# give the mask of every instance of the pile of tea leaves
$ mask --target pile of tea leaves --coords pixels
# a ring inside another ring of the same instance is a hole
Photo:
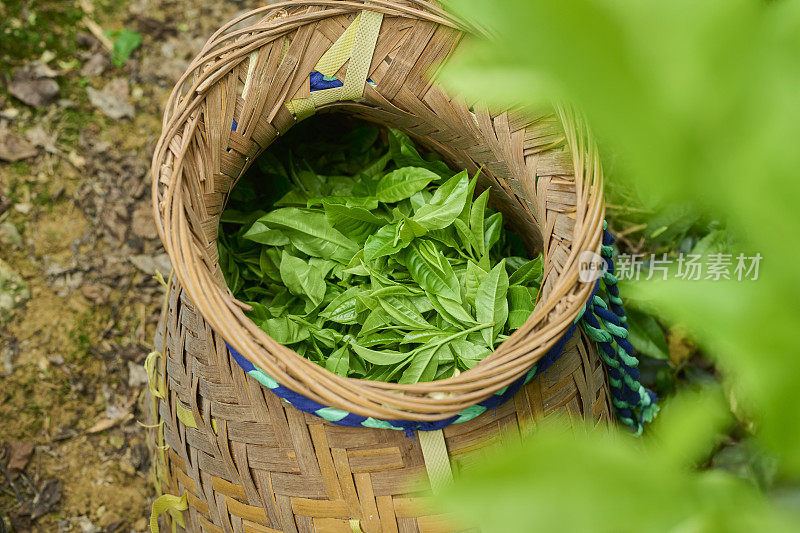
[[[472,367],[525,322],[534,307],[542,277],[541,256],[529,261],[519,236],[504,228],[502,215],[488,207],[489,189],[474,197],[477,178],[454,172],[433,154],[422,156],[405,133],[365,126],[344,132],[322,125],[283,141],[258,158],[257,167],[235,187],[222,218],[219,242],[220,263],[226,280],[235,297],[253,307],[246,314],[273,339],[339,375],[374,380],[409,383],[447,378]]]

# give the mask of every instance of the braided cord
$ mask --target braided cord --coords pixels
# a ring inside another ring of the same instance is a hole
[[[655,417],[659,409],[656,393],[645,388],[639,381],[640,375],[635,349],[628,339],[628,325],[614,270],[613,249],[614,238],[607,230],[607,224],[604,220],[601,253],[608,269],[598,281],[593,295],[589,299],[579,321],[584,332],[597,343],[600,354],[606,366],[612,397],[612,401],[618,418],[638,435],[642,432],[644,423],[649,422]]]

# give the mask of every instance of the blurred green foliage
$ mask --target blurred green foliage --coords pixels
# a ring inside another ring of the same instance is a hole
[[[4,72],[8,68],[40,55],[46,50],[53,52],[58,57],[68,57],[70,52],[74,47],[75,28],[83,16],[83,11],[71,1],[39,3],[28,0],[3,0],[0,5],[0,72]]]
[[[484,533],[532,531],[550,532],[625,531],[718,531],[723,532],[792,531],[790,518],[772,507],[754,485],[720,470],[698,470],[694,467],[703,459],[706,448],[714,443],[717,434],[731,423],[722,396],[718,392],[684,394],[668,404],[645,437],[637,439],[628,434],[619,434],[582,428],[570,429],[566,421],[550,421],[536,427],[535,435],[518,446],[509,448],[477,467],[440,498],[466,525],[478,525]]]
[[[141,45],[142,39],[142,34],[128,29],[124,28],[120,30],[113,30],[105,32],[107,36],[113,39],[112,61],[116,66],[120,67],[124,65],[130,57],[133,52]]]
[[[686,241],[686,251],[760,254],[764,257],[758,281],[658,281],[628,285],[624,296],[657,308],[662,316],[689,329],[720,367],[730,408],[754,431],[753,445],[777,456],[778,482],[800,479],[800,420],[798,416],[800,287],[797,281],[800,185],[800,149],[800,1],[717,0],[657,2],[650,0],[460,0],[448,3],[453,12],[488,28],[491,40],[469,39],[441,73],[441,81],[458,93],[496,105],[539,106],[558,98],[574,102],[585,112],[605,153],[614,155],[614,180],[631,190],[655,216],[646,216],[644,234],[657,243]],[[724,471],[696,472],[669,459],[669,446],[657,446],[658,434],[637,446],[622,438],[595,433],[576,439],[543,429],[521,450],[501,456],[452,492],[469,517],[469,498],[484,497],[519,514],[553,517],[553,530],[618,530],[644,523],[644,530],[684,529],[704,531],[771,530],[746,519],[778,520],[758,493],[741,488]],[[709,456],[715,441],[693,424],[704,416],[705,401],[688,402],[677,396],[682,408],[668,418],[666,435],[694,443],[698,457]],[[578,523],[565,504],[577,490],[589,510],[599,508],[593,522]],[[520,498],[501,501],[500,490],[515,481]],[[707,237],[688,239],[697,224],[708,225]],[[682,521],[669,521],[664,516],[671,508]],[[664,347],[656,344],[647,349],[657,356]],[[629,501],[622,510],[616,498]],[[626,522],[607,522],[618,515]]]

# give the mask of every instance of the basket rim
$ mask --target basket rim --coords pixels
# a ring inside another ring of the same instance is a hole
[[[399,419],[434,421],[450,417],[490,396],[516,380],[553,346],[580,314],[594,286],[578,279],[578,256],[585,250],[596,252],[600,249],[604,211],[601,168],[597,148],[581,115],[566,103],[555,103],[555,113],[563,129],[573,164],[577,205],[575,224],[569,254],[547,297],[541,297],[529,319],[492,353],[470,370],[445,380],[404,385],[340,377],[273,340],[244,314],[242,304],[218,286],[208,268],[196,268],[203,263],[200,251],[191,239],[192,231],[185,207],[184,187],[178,186],[184,176],[183,165],[200,116],[196,111],[203,103],[207,90],[251,53],[272,40],[270,36],[286,33],[321,18],[354,13],[365,8],[368,4],[359,0],[298,0],[269,5],[241,15],[216,31],[176,84],[166,106],[162,133],[156,146],[151,170],[154,214],[159,235],[167,251],[180,284],[208,324],[239,352],[283,385],[320,403],[362,415],[388,420]],[[392,15],[414,17],[464,30],[472,27],[442,12],[435,4],[415,0],[401,4],[392,0],[371,0],[368,8]],[[234,29],[250,19],[263,17],[266,13],[279,13],[279,17]],[[322,9],[295,14],[281,13],[286,8],[300,8],[308,6]],[[545,268],[553,268],[551,258],[543,256]],[[194,79],[185,98],[180,98],[193,75]]]

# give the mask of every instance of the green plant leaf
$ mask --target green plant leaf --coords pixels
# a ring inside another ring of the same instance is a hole
[[[484,242],[485,250],[489,250],[499,241],[502,231],[503,220],[501,213],[494,213],[485,219],[484,226]]]
[[[348,376],[350,368],[350,350],[348,345],[344,345],[333,351],[333,353],[328,358],[325,364],[325,368],[335,374],[344,377]]]
[[[334,298],[320,314],[322,316],[328,320],[342,324],[355,324],[357,321],[357,315],[356,308],[357,294],[362,290],[358,287],[350,287]]]
[[[398,224],[390,224],[380,228],[376,233],[367,238],[364,248],[364,261],[372,261],[378,258],[397,253],[409,244],[397,236],[398,228]]]
[[[460,291],[458,281],[448,261],[430,240],[420,240],[412,243],[405,253],[405,259],[409,272],[416,283],[425,291],[455,300],[460,300]]]
[[[540,285],[542,274],[542,258],[541,254],[537,258],[527,262],[515,270],[509,279],[509,285],[526,285],[531,284]]]
[[[439,178],[437,174],[424,168],[416,167],[403,167],[387,174],[378,182],[376,195],[379,201],[386,203],[391,203],[398,202],[410,197],[416,193],[423,190],[427,185]]]
[[[465,276],[465,288],[466,300],[471,306],[475,307],[476,303],[476,298],[479,286],[485,278],[488,273],[475,263],[469,259],[467,266]]]
[[[285,345],[294,344],[308,339],[310,335],[310,331],[308,327],[299,323],[287,315],[282,317],[269,319],[263,322],[260,326],[265,332],[277,342]]]
[[[487,248],[487,243],[484,237],[484,220],[486,208],[489,197],[489,189],[487,189],[473,202],[469,219],[470,229],[473,237],[472,242],[476,243],[478,247],[475,251],[478,257],[482,257]]]
[[[383,366],[400,364],[408,359],[413,355],[410,353],[404,353],[388,350],[382,350],[378,351],[363,347],[357,344],[352,344],[351,346],[354,352],[360,356],[363,359],[373,364]]]
[[[105,33],[113,39],[112,58],[112,62],[119,67],[124,66],[131,55],[142,43],[142,34],[126,29],[122,29],[117,31],[110,31]]]
[[[322,273],[319,269],[312,266],[305,261],[289,254],[284,251],[281,257],[280,270],[281,277],[286,286],[292,294],[303,296],[307,296],[313,305],[316,306],[320,304],[325,296],[326,286]]]
[[[627,323],[629,327],[628,339],[633,345],[639,353],[658,359],[669,360],[669,349],[667,344],[665,332],[653,317],[650,315],[629,307],[626,311],[628,319]]]
[[[404,384],[416,383],[422,381],[431,381],[435,376],[439,362],[438,353],[441,347],[439,343],[434,343],[417,348],[412,352],[412,357],[410,363],[403,373],[397,383]]]
[[[265,245],[276,246],[283,246],[291,242],[286,234],[280,230],[270,228],[262,222],[257,221],[241,236],[245,239]]]
[[[534,307],[534,301],[527,287],[516,285],[511,285],[508,289],[508,306],[509,310],[508,317],[508,326],[509,330],[513,330],[517,329],[523,325],[533,311]]]
[[[326,199],[322,201],[327,219],[332,227],[351,239],[357,242],[362,243],[379,228],[387,223],[387,220],[377,217],[368,210],[362,207],[348,206],[344,204],[330,202]]]
[[[394,129],[389,129],[389,143],[390,155],[397,166],[401,168],[406,166],[421,167],[432,171],[444,178],[448,178],[454,174],[445,163],[440,160],[435,160],[429,161],[422,158],[409,137],[404,133]]]
[[[479,323],[494,323],[492,329],[483,329],[482,335],[487,345],[493,348],[495,339],[504,329],[508,316],[508,303],[506,297],[508,289],[508,278],[505,268],[505,261],[501,260],[487,275],[479,287],[476,297],[476,317]]]
[[[437,189],[430,201],[415,212],[413,219],[428,230],[442,229],[452,224],[461,212],[465,203],[469,182],[466,170],[451,178]]]
[[[358,245],[330,226],[325,215],[322,213],[298,208],[288,207],[273,211],[261,217],[260,221],[269,226],[283,228],[294,245],[303,252],[313,256],[332,259],[346,264],[358,250]]]

